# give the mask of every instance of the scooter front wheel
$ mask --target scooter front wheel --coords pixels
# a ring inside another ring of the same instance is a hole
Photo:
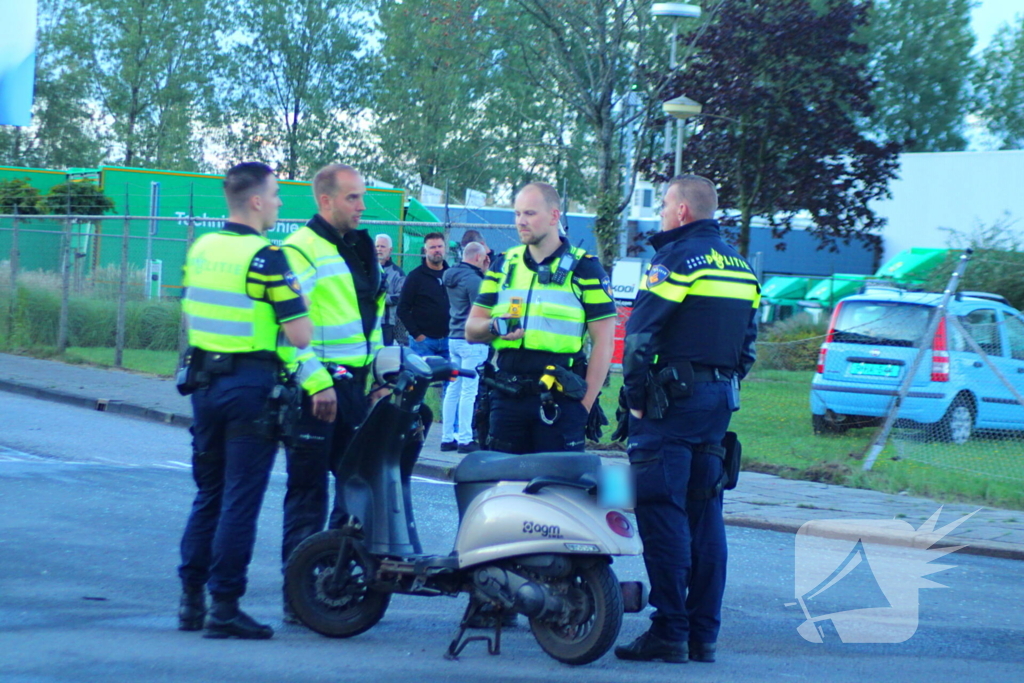
[[[568,578],[546,582],[549,589],[568,602],[568,612],[557,619],[530,620],[531,629],[537,642],[545,652],[558,661],[573,665],[587,664],[601,657],[611,648],[619,633],[623,615],[623,604],[620,586],[612,569],[605,561],[576,562]]]
[[[359,542],[346,536],[340,530],[332,529],[315,534],[304,541],[292,552],[285,570],[285,593],[296,615],[309,628],[327,637],[350,637],[363,633],[378,623],[385,613],[390,601],[390,594],[373,590],[367,585],[368,569],[355,551],[350,548],[341,562],[341,570],[345,575],[336,580],[335,574],[343,541],[354,543]]]

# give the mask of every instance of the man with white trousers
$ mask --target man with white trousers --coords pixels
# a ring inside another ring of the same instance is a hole
[[[467,342],[465,336],[465,324],[486,270],[490,263],[487,248],[478,242],[470,242],[463,248],[462,261],[444,273],[442,280],[448,292],[450,320],[449,349],[452,363],[461,368],[473,370],[486,361],[489,348],[487,344]],[[471,378],[460,376],[446,391],[443,403],[443,428],[441,450],[469,453],[479,449],[479,445],[473,439],[473,416],[479,381],[476,377]]]

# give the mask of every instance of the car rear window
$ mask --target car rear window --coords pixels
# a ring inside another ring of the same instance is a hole
[[[915,346],[926,332],[933,307],[895,302],[847,301],[842,303],[834,328],[833,341],[840,342],[898,346]]]

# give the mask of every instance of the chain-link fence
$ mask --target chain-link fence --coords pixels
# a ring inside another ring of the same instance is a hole
[[[121,366],[124,348],[177,351],[183,343],[181,322],[182,269],[189,244],[200,235],[220,228],[222,221],[191,217],[117,216],[0,216],[0,339],[5,349],[53,347],[62,353],[68,346],[115,348],[115,365]],[[461,239],[468,230],[476,230],[492,249],[499,251],[519,242],[514,227],[488,224],[453,224],[404,221],[364,221],[362,225],[371,235],[388,234],[394,244],[393,259],[406,273],[419,265],[424,235],[442,231],[452,246],[448,261],[455,262],[459,257]],[[268,234],[272,242],[279,243],[305,223],[299,220],[280,220]]]
[[[787,355],[806,363],[812,350],[820,340],[810,392],[811,422],[815,434],[843,435],[866,427],[875,428],[864,450],[864,470],[872,469],[878,462],[902,460],[944,470],[969,474],[987,480],[1024,482],[1024,317],[996,293],[958,291],[958,284],[970,262],[966,253],[942,293],[912,292],[890,287],[867,287],[863,293],[839,302],[823,337],[773,350],[776,356]]]

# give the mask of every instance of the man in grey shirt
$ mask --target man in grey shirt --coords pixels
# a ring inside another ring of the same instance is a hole
[[[383,342],[385,346],[390,346],[397,342],[400,346],[404,341],[404,331],[397,316],[397,307],[406,275],[391,259],[393,248],[393,242],[389,235],[382,233],[375,236],[375,247],[378,261],[383,271],[386,285],[386,303],[385,314],[382,320],[382,328]]]
[[[486,247],[476,241],[464,245],[461,262],[444,273],[441,280],[448,292],[450,318],[449,349],[452,363],[462,368],[473,369],[486,361],[489,348],[488,344],[470,343],[465,340],[465,324],[483,278],[490,263]],[[469,453],[479,449],[479,445],[473,440],[473,414],[479,379],[460,376],[446,391],[443,404],[443,428],[441,449],[448,451],[457,449],[459,453]],[[456,422],[459,429],[455,433]]]

